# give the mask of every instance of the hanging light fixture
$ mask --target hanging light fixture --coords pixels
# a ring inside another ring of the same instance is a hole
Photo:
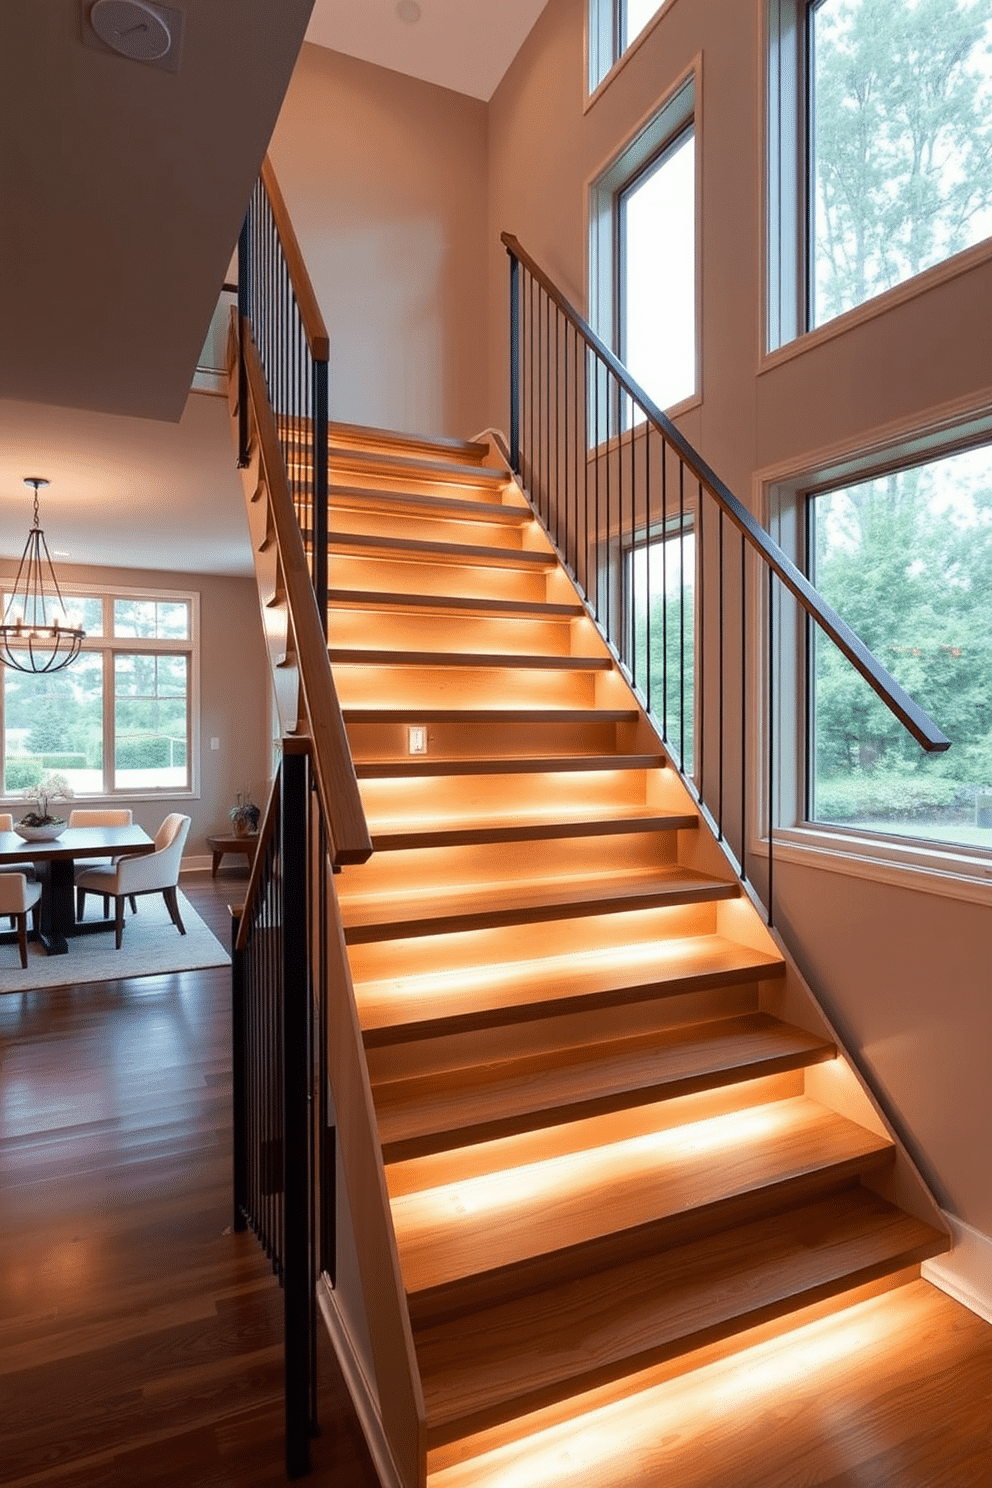
[[[60,670],[72,663],[78,655],[85,632],[68,621],[63,600],[45,538],[39,523],[39,489],[50,484],[46,478],[27,477],[23,483],[34,488],[34,517],[11,594],[5,607],[0,632],[0,662],[22,672],[47,673]]]

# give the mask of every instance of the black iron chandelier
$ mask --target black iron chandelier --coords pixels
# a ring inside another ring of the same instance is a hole
[[[23,483],[34,488],[34,517],[0,627],[0,662],[22,672],[39,674],[59,671],[77,659],[85,632],[69,622],[53,565],[39,520],[39,489],[50,484],[46,478],[27,477]]]

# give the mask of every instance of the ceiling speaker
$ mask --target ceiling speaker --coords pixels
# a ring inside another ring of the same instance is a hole
[[[95,0],[89,12],[89,21],[93,30],[103,43],[117,54],[137,62],[156,63],[167,57],[173,44],[173,38],[166,18],[170,13],[166,8],[152,5],[143,0]]]

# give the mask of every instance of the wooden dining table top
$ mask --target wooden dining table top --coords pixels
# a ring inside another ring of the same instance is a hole
[[[26,840],[13,831],[0,831],[0,863],[18,860],[59,860],[79,858],[146,854],[154,850],[154,841],[141,826],[107,826],[69,827],[55,840]]]

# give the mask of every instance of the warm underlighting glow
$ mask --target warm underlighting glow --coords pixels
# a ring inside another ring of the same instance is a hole
[[[600,1176],[607,1149],[598,1147],[463,1180],[410,1196],[409,1207],[421,1212],[429,1208],[439,1224],[487,1211],[518,1209],[536,1203],[548,1204],[554,1196],[580,1189]],[[714,1149],[741,1147],[788,1123],[789,1115],[778,1101],[764,1106],[732,1113],[619,1141],[608,1148],[608,1160],[619,1174],[645,1168],[644,1157],[655,1159],[657,1165]],[[399,1210],[407,1206],[399,1199]]]

